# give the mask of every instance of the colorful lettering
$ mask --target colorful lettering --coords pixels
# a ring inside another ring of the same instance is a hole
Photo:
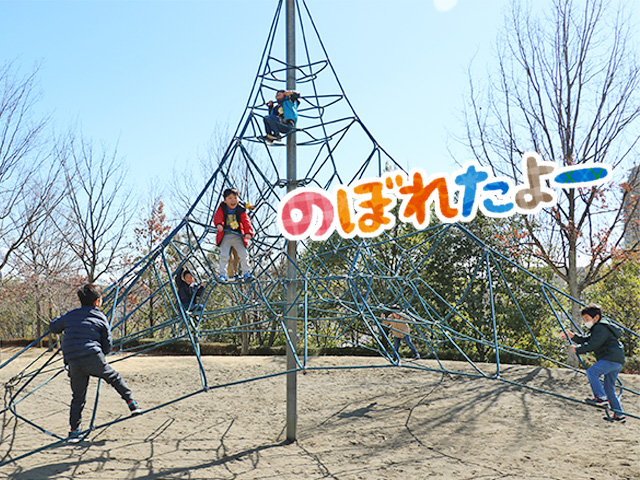
[[[502,180],[493,182],[483,185],[483,192],[489,192],[491,195],[483,200],[480,207],[484,214],[490,217],[507,217],[511,211],[512,212],[515,206],[513,202],[500,203],[496,203],[497,197],[491,192],[499,192],[499,196],[505,196],[511,188],[511,184],[506,180]]]
[[[555,176],[553,181],[561,188],[573,188],[588,187],[596,184],[600,184],[609,174],[609,168],[603,164],[584,164],[577,166],[567,167],[560,169],[560,173]]]
[[[327,193],[319,189],[309,188],[295,190],[287,194],[280,203],[278,222],[279,229],[285,237],[291,240],[299,240],[308,237],[314,240],[322,240],[328,238],[333,231],[334,207],[331,199]]]
[[[458,210],[450,206],[450,196],[446,178],[445,176],[436,177],[431,180],[425,185],[423,179],[422,171],[413,171],[412,176],[413,184],[405,186],[399,188],[399,193],[404,196],[408,197],[403,203],[400,210],[400,219],[405,222],[411,221],[419,230],[429,225],[430,207],[432,202],[436,201],[436,213],[442,221],[450,221],[458,215]],[[432,198],[436,192],[438,195]]]
[[[523,165],[523,172],[526,172],[527,184],[515,189],[515,202],[521,213],[526,214],[534,214],[544,207],[557,203],[557,198],[555,192],[542,184],[542,177],[547,176],[555,171],[555,165],[551,162],[543,162],[537,154],[534,153],[524,154],[522,161]]]
[[[352,221],[351,209],[349,196],[347,190],[341,186],[336,189],[337,205],[337,209],[340,228],[343,233],[345,238],[352,238],[355,234],[356,225]]]
[[[356,204],[357,207],[363,212],[358,215],[357,224],[360,231],[360,236],[365,237],[372,237],[377,235],[383,231],[385,227],[390,228],[395,225],[395,218],[389,215],[389,211],[396,203],[395,197],[387,197],[382,194],[383,188],[383,183],[379,181],[360,183],[353,190],[354,194],[361,196],[366,196],[370,198]]]
[[[474,218],[477,210],[478,185],[482,183],[489,178],[489,174],[482,169],[478,170],[474,164],[469,164],[463,174],[456,175],[455,180],[456,185],[463,186],[462,205],[462,218]]]
[[[525,180],[523,184],[514,187],[510,178],[493,178],[491,171],[473,162],[469,162],[452,176],[441,174],[428,177],[422,169],[413,169],[408,176],[400,171],[385,173],[384,178],[363,179],[352,186],[338,185],[331,194],[319,188],[303,187],[287,194],[280,203],[278,213],[278,225],[285,238],[295,240],[310,238],[314,240],[325,240],[335,231],[345,238],[359,237],[373,237],[395,226],[396,219],[391,211],[400,200],[398,217],[403,223],[411,222],[419,230],[429,225],[432,207],[441,222],[472,221],[479,208],[487,217],[504,218],[515,212],[527,215],[536,213],[542,208],[552,206],[557,202],[556,192],[547,186],[547,182],[560,188],[577,188],[601,184],[609,173],[609,167],[602,164],[585,164],[567,167],[557,170],[554,162],[543,162],[537,153],[525,153],[522,158],[522,170]]]

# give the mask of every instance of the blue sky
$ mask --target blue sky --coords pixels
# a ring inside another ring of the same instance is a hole
[[[170,182],[176,168],[193,168],[217,128],[227,124],[232,132],[243,112],[254,79],[277,0],[114,0],[70,1],[0,0],[0,62],[13,61],[20,72],[28,73],[40,63],[39,86],[42,96],[37,109],[51,115],[53,125],[59,133],[79,124],[85,136],[117,150],[129,166],[129,180],[136,189],[147,189],[151,180],[162,185]],[[481,74],[492,61],[493,46],[507,0],[460,0],[447,11],[441,8],[454,0],[307,0],[308,6],[342,84],[356,111],[380,144],[402,165],[438,172],[454,170],[446,149],[453,143],[449,135],[462,133],[461,111],[467,84],[467,67],[475,56],[474,65]]]

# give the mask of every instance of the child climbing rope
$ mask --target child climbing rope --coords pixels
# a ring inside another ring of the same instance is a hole
[[[400,359],[399,349],[402,339],[410,349],[415,360],[420,359],[420,356],[415,346],[411,340],[409,323],[411,320],[406,314],[402,313],[402,309],[399,305],[395,304],[388,308],[392,311],[387,319],[383,313],[382,318],[385,318],[382,324],[390,327],[393,337],[394,356],[398,362]]]
[[[72,399],[70,409],[70,429],[69,436],[72,442],[82,439],[80,429],[82,413],[85,403],[89,377],[93,376],[103,379],[116,390],[126,402],[132,415],[139,415],[142,411],[132,396],[132,392],[119,374],[107,362],[105,356],[112,349],[112,339],[110,327],[106,317],[100,310],[102,303],[102,289],[94,284],[87,284],[76,291],[82,306],[63,315],[51,321],[49,328],[52,333],[64,333],[62,344],[62,349],[64,361],[68,368],[72,393]]]
[[[190,312],[201,312],[204,308],[204,306],[198,303],[203,293],[205,285],[197,283],[191,271],[183,267],[181,267],[176,271],[175,278],[178,295],[185,311]]]
[[[240,204],[239,199],[239,191],[235,188],[227,188],[223,193],[224,200],[217,209],[214,215],[214,223],[217,229],[216,243],[220,248],[219,275],[219,281],[223,282],[227,281],[227,268],[229,260],[231,248],[234,247],[239,257],[240,265],[240,269],[244,274],[242,278],[246,281],[251,279],[250,267],[248,260],[248,253],[246,248],[254,233],[251,221],[246,211],[246,207]]]
[[[292,90],[278,90],[276,94],[276,103],[269,101],[268,103],[269,115],[263,118],[266,133],[265,142],[270,145],[275,141],[280,140],[283,135],[287,135],[292,132],[295,128],[298,116],[297,111],[299,104],[300,93]]]
[[[625,422],[626,418],[619,400],[615,392],[615,385],[620,371],[625,362],[624,348],[618,340],[622,333],[619,328],[602,317],[601,308],[595,304],[589,304],[580,311],[586,328],[590,330],[589,335],[580,335],[569,331],[560,333],[560,337],[564,339],[568,338],[581,345],[577,347],[571,343],[570,348],[574,353],[580,354],[590,352],[594,353],[597,361],[586,372],[594,397],[585,399],[587,403],[598,406],[607,406],[607,401],[614,413],[611,418],[615,421]],[[605,384],[600,380],[601,375]]]

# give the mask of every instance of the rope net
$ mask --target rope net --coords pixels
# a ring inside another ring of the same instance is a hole
[[[202,388],[145,408],[152,411],[208,390],[259,379],[232,379],[226,384],[209,385],[201,359],[202,347],[208,342],[240,341],[246,354],[253,346],[283,348],[292,342],[284,326],[293,304],[286,301],[286,290],[294,287],[299,341],[294,348],[297,370],[313,369],[308,359],[316,353],[337,353],[349,347],[349,354],[379,356],[382,366],[396,366],[448,373],[463,373],[446,359],[464,360],[473,367],[471,375],[504,381],[556,396],[561,395],[507,378],[500,366],[505,362],[576,368],[567,364],[567,347],[556,336],[567,329],[580,330],[571,318],[573,299],[551,283],[531,273],[473,233],[471,225],[434,223],[423,231],[402,224],[374,239],[346,239],[334,234],[324,242],[298,241],[297,280],[287,281],[287,242],[277,229],[277,206],[287,192],[285,141],[268,146],[260,138],[265,135],[263,117],[269,113],[266,104],[279,89],[285,89],[288,66],[278,45],[284,45],[282,0],[277,7],[245,111],[217,167],[177,227],[157,246],[105,291],[103,310],[111,322],[118,361],[169,346],[181,346],[195,356]],[[333,187],[403,169],[376,141],[355,113],[339,81],[304,1],[296,2],[299,65],[295,65],[297,89],[302,94],[296,131],[298,178],[296,185],[311,185],[330,191]],[[242,200],[253,205],[250,215],[256,234],[249,247],[253,281],[217,283],[218,259],[214,214],[227,187],[239,187]],[[65,438],[47,429],[42,418],[19,405],[30,396],[47,389],[49,382],[65,370],[56,342],[5,385],[5,411],[56,439],[53,446]],[[406,315],[411,338],[425,360],[400,359],[395,355],[382,320],[392,304],[398,304]],[[204,308],[189,313],[178,299],[175,275],[180,268],[188,268],[205,287],[197,302]],[[123,419],[100,423],[98,388],[89,429],[101,428]],[[38,341],[1,365],[5,367]],[[636,396],[640,394],[621,385],[620,390]],[[626,415],[640,419],[640,411],[630,411]],[[627,328],[624,335],[640,337]],[[502,228],[497,220],[490,228]],[[575,398],[561,397],[569,401],[582,402]]]

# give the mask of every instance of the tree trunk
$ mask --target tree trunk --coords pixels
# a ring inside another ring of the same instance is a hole
[[[568,254],[568,272],[567,272],[569,291],[572,298],[580,301],[582,293],[579,284],[577,258],[577,232],[572,221],[567,232],[569,249]],[[581,322],[580,309],[580,305],[574,301],[571,304],[571,316],[574,322],[579,325]],[[579,360],[577,355],[570,350],[569,343],[567,343],[567,364],[574,367],[579,367]],[[569,218],[575,218],[575,197],[571,195],[569,201]]]
[[[41,298],[41,294],[38,281],[37,280],[34,282],[35,302],[35,332],[36,338],[40,338],[42,334],[42,329],[41,325],[42,317]],[[39,342],[39,346],[42,347],[43,343],[41,339]]]
[[[242,328],[241,331],[241,355],[247,355],[249,351],[249,338],[250,334],[246,329]],[[243,327],[248,324],[246,311],[243,310],[241,314],[241,323]]]

